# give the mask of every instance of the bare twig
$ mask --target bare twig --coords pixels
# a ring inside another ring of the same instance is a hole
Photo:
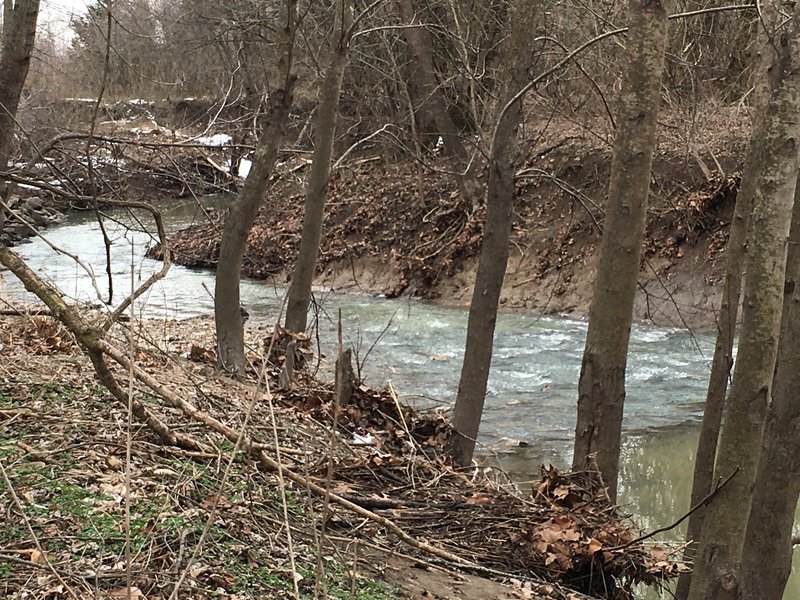
[[[737,467],[727,478],[720,483],[708,494],[677,520],[668,526],[661,527],[621,545],[601,549],[604,551],[611,552],[624,549],[653,537],[658,534],[674,529],[695,512],[709,503],[718,492],[727,485],[730,480],[739,473],[740,469]]]

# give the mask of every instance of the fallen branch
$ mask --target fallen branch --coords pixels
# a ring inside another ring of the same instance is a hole
[[[102,330],[90,324],[73,308],[66,304],[59,292],[33,272],[17,254],[8,248],[0,246],[0,262],[12,272],[24,285],[26,290],[34,294],[50,309],[52,316],[60,321],[73,335],[92,361],[97,377],[119,402],[128,408],[128,396],[118,383],[105,362],[100,342],[104,334]],[[165,445],[175,446],[194,451],[204,450],[201,446],[188,436],[172,432],[170,428],[140,402],[135,400],[133,407],[134,413],[142,422],[146,423]]]
[[[674,529],[700,508],[708,504],[713,497],[741,470],[737,467],[731,474],[696,504],[686,513],[673,523],[667,526],[661,527],[621,545],[607,548],[602,548],[603,551],[612,552],[624,549],[653,537],[658,534]]]

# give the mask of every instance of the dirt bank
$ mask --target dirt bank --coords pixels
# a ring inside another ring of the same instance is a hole
[[[364,157],[339,170],[331,182],[322,252],[316,284],[323,289],[394,296],[406,294],[447,304],[466,306],[470,300],[485,211],[472,212],[464,205],[443,161],[423,165],[410,160],[397,162],[378,155]],[[653,169],[651,200],[635,318],[664,326],[712,327],[718,300],[728,226],[735,199],[748,127],[748,115],[733,109],[719,109],[704,116],[705,126],[684,137],[689,126],[679,114],[663,125]],[[562,120],[549,122],[546,130],[528,145],[520,168],[511,255],[501,301],[502,308],[582,315],[588,313],[611,159],[611,130],[596,121],[590,127]],[[248,276],[287,282],[298,247],[302,216],[302,168],[292,167],[272,187],[250,240],[243,268]],[[214,268],[218,252],[222,215],[218,215],[173,237],[172,249],[178,264]]]

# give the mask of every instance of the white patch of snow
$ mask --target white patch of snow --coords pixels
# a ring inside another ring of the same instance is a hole
[[[100,156],[92,155],[92,163],[93,167],[106,166],[120,166],[125,163],[123,160],[119,159],[109,156]],[[88,166],[88,161],[84,155],[77,158],[80,163],[85,166]]]
[[[359,445],[370,446],[375,444],[375,438],[369,433],[362,435],[358,433],[353,433],[353,445]]]
[[[232,141],[232,137],[227,134],[215,134],[210,136],[204,136],[196,138],[196,142],[203,145],[213,147],[220,147],[226,145]]]

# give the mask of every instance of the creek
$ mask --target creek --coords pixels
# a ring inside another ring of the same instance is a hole
[[[714,340],[713,335],[639,325],[633,328],[627,377],[627,393],[619,502],[643,530],[669,525],[688,510],[693,462]],[[524,313],[503,313],[498,317],[494,357],[478,449],[489,460],[497,460],[524,487],[538,481],[539,464],[568,467],[572,445],[578,379],[586,326],[581,320]],[[457,387],[466,332],[467,311],[447,308],[410,300],[318,293],[316,317],[322,352],[330,356],[336,352],[336,316],[341,309],[346,342],[353,346],[367,382],[376,387],[390,381],[403,401],[421,407],[452,404]],[[212,315],[214,302],[206,289],[213,290],[213,273],[175,266],[137,305],[143,316],[181,318]],[[141,225],[147,216],[110,213],[119,223],[107,222],[113,242],[112,260],[115,289],[130,290],[132,264],[137,285],[162,265],[144,257],[144,250],[153,240]],[[39,238],[16,248],[32,268],[56,284],[70,299],[99,302],[91,280],[71,258],[57,254]],[[106,293],[104,244],[96,222],[90,214],[73,214],[64,224],[46,231],[49,242],[81,257],[96,272],[99,289]],[[285,291],[271,283],[243,280],[242,301],[253,321],[273,322]],[[165,226],[172,231],[205,217],[197,202],[178,201],[164,211]],[[32,300],[8,272],[0,273],[0,296],[16,301]],[[800,600],[800,578],[795,571],[784,596],[785,600]],[[659,537],[665,540],[681,540],[685,530],[678,528]],[[207,207],[220,200],[210,197],[202,201]]]

